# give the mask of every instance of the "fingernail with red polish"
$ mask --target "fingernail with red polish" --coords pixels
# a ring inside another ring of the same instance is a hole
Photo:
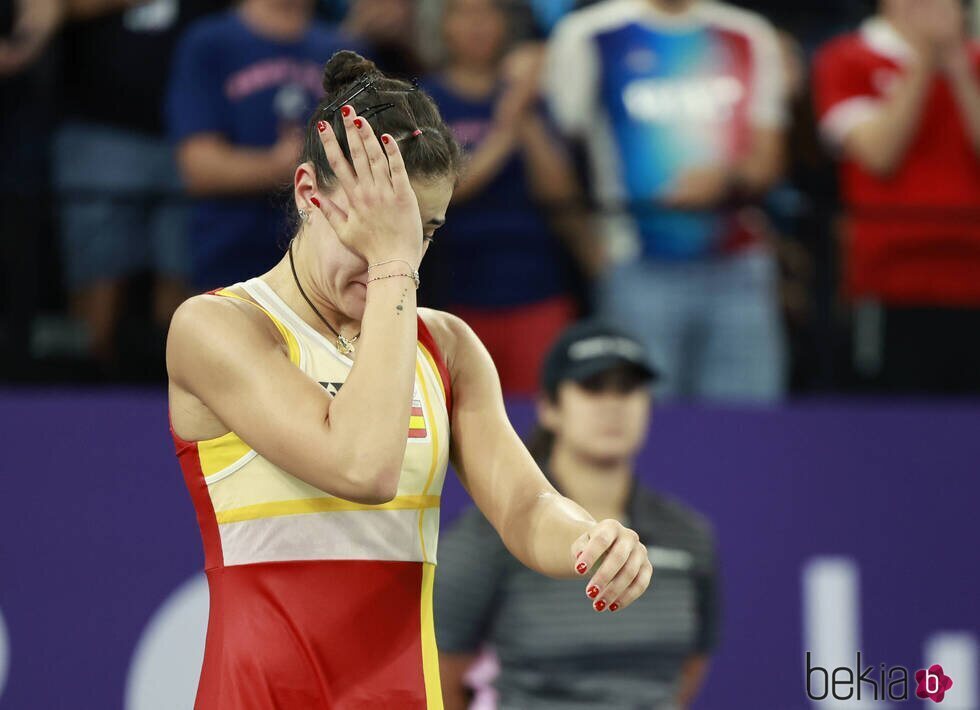
[[[576,566],[576,570],[577,570],[579,574],[585,574],[587,570],[587,565],[584,563],[580,563]]]
[[[593,607],[594,605],[595,610],[600,612],[604,610],[606,606],[606,604],[603,600],[599,600],[595,602],[594,601]]]
[[[386,145],[390,143],[390,137],[387,135],[383,135],[382,138],[382,142]]]
[[[321,120],[317,122],[317,126],[318,130],[321,133],[325,132],[327,125],[325,121]]]
[[[610,605],[609,610],[612,612],[618,611],[619,607],[618,603],[615,602]]]
[[[587,590],[587,594],[589,597],[594,599],[599,594],[599,590],[597,586],[592,586]]]
[[[319,208],[321,207],[321,204],[317,197],[311,197],[310,200],[312,204]]]
[[[361,128],[363,124],[362,119],[358,118],[355,118],[353,122],[356,128],[360,129]]]
[[[341,110],[343,117],[347,117],[350,115],[351,111],[351,107],[346,105],[341,108]]]

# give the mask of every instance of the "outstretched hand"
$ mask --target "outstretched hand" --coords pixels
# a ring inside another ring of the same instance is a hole
[[[626,607],[638,598],[648,587],[653,571],[646,546],[640,542],[638,534],[612,518],[598,523],[590,530],[575,540],[571,548],[572,564],[580,575],[586,575],[601,558],[601,563],[586,586],[586,596],[591,599],[595,610],[600,612],[607,608],[613,612]]]
[[[423,233],[418,203],[397,144],[391,135],[383,134],[379,141],[367,120],[357,116],[350,105],[341,107],[351,161],[347,160],[329,122],[321,120],[317,126],[327,160],[337,179],[337,188],[328,195],[320,195],[319,207],[344,245],[371,263],[381,260],[400,259],[407,261],[417,268],[422,256]]]

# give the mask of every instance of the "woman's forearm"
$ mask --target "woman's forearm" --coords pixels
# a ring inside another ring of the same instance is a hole
[[[553,490],[542,492],[529,498],[526,505],[515,510],[512,516],[501,528],[501,538],[510,551],[526,566],[547,576],[555,578],[574,578],[575,574],[570,554],[573,542],[596,524],[595,520],[584,508]]]
[[[367,300],[355,361],[347,379],[332,403],[328,414],[330,428],[345,445],[347,460],[365,479],[365,484],[376,489],[382,499],[391,499],[396,493],[406,446],[406,434],[410,416],[417,343],[416,287],[412,280],[403,276],[393,276],[368,283]],[[371,270],[371,278],[409,272],[409,265],[397,262]]]

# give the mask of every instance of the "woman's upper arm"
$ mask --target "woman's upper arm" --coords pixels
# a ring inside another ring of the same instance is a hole
[[[356,500],[362,494],[355,482],[345,479],[345,470],[329,437],[328,415],[331,399],[325,390],[290,361],[281,341],[272,332],[271,323],[245,313],[244,309],[254,307],[216,296],[198,296],[182,304],[172,319],[167,346],[167,363],[171,381],[201,400],[221,422],[265,458],[291,474],[327,492]]]
[[[451,427],[451,456],[459,478],[477,505],[498,532],[506,530],[507,523],[542,492],[556,492],[540,470],[508,419],[504,404],[500,381],[491,357],[472,329],[457,317],[442,313],[449,343],[445,351],[452,382],[453,409]]]

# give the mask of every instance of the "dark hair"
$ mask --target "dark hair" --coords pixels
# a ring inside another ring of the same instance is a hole
[[[527,439],[526,446],[529,452],[537,464],[542,467],[547,465],[551,457],[553,451],[556,438],[554,432],[544,427],[540,421],[535,424],[535,428]]]
[[[409,176],[425,178],[457,177],[461,162],[461,150],[430,96],[413,84],[385,76],[373,62],[352,51],[344,50],[334,54],[325,66],[323,76],[324,97],[311,118],[307,130],[301,160],[314,164],[318,183],[322,186],[332,185],[335,176],[325,156],[316,125],[320,120],[329,121],[348,161],[350,156],[341,110],[342,102],[371,79],[371,83],[349,101],[358,115],[365,115],[379,140],[382,134],[388,133],[397,141]]]

